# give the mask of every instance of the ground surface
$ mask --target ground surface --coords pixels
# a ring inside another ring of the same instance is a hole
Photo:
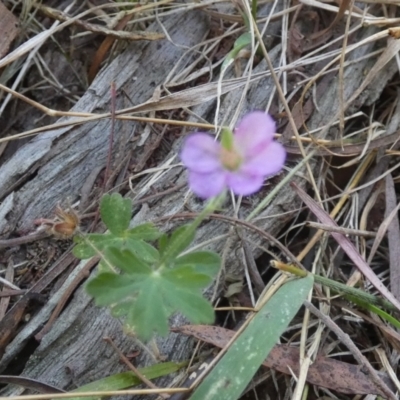
[[[270,179],[257,195],[227,201],[219,216],[202,223],[195,242],[224,256],[224,272],[205,294],[219,305],[251,306],[264,286],[270,291],[281,275],[269,266],[271,260],[300,264],[311,272],[383,297],[391,295],[400,302],[400,274],[398,206],[398,142],[400,117],[398,36],[399,6],[396,1],[352,2],[271,1],[258,3],[257,23],[266,51],[252,52],[251,44],[243,48],[222,75],[220,66],[246,28],[236,2],[201,2],[125,3],[108,5],[104,2],[73,4],[56,0],[43,3],[2,0],[0,8],[0,230],[1,297],[0,302],[0,373],[30,378],[36,382],[20,380],[1,389],[3,396],[73,389],[129,368],[105,337],[111,337],[114,344],[140,368],[163,361],[186,361],[195,356],[192,366],[155,380],[158,387],[183,387],[188,371],[194,371],[217,347],[223,347],[249,313],[243,311],[218,312],[215,328],[194,327],[158,340],[146,350],[122,328],[121,322],[93,304],[82,285],[96,265],[95,260],[78,261],[71,253],[72,239],[34,232],[44,219],[53,220],[57,205],[66,210],[70,205],[80,217],[81,232],[101,232],[105,229],[96,216],[101,194],[115,191],[134,200],[133,224],[153,220],[165,233],[192,218],[205,204],[188,191],[186,175],[177,157],[184,137],[201,123],[202,130],[213,131],[215,125],[233,125],[250,110],[267,110],[277,122],[277,140],[284,144],[289,156],[284,172]],[[242,398],[298,398],[307,384],[308,398],[351,398],[357,395],[384,395],[398,386],[400,338],[395,326],[368,310],[333,294],[327,286],[317,284],[311,298],[321,315],[301,311],[281,338],[281,345],[275,348]],[[276,188],[280,189],[245,226],[239,224]],[[302,188],[317,202],[317,208],[299,195]],[[303,344],[312,365],[298,359]],[[186,323],[178,314],[170,324],[178,327]],[[320,210],[327,211],[335,222],[325,219]],[[341,337],[329,321],[349,336]],[[292,374],[308,377],[297,383]],[[256,44],[258,33],[253,26],[251,30]],[[349,252],[345,237],[355,246]],[[371,270],[383,289],[371,278]],[[152,396],[134,395],[135,400]],[[7,376],[1,383],[13,383]],[[199,350],[195,344],[207,342]]]

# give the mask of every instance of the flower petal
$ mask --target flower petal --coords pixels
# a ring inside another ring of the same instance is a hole
[[[213,139],[212,136],[202,132],[198,132],[189,136],[184,143],[180,156],[183,163],[186,167],[192,171],[203,173],[213,171],[221,167],[221,163],[219,155],[220,153],[220,144]]]
[[[252,174],[239,170],[240,171],[232,172],[228,173],[227,177],[227,181],[228,187],[232,189],[235,194],[244,196],[252,194],[260,190],[262,186],[264,178],[260,175],[256,175]]]
[[[245,158],[250,158],[256,155],[262,149],[273,140],[276,127],[276,124],[270,115],[260,111],[256,111],[248,114],[240,121],[235,131],[235,146]]]
[[[286,159],[286,150],[280,143],[276,142],[272,142],[267,145],[262,149],[260,149],[259,153],[253,157],[245,160],[245,161],[240,168],[240,170],[246,173],[254,175],[270,176],[277,173],[282,169]]]
[[[226,173],[222,168],[213,172],[201,173],[189,171],[189,186],[192,191],[198,196],[204,199],[210,198],[215,196],[221,193],[224,189],[226,185]]]

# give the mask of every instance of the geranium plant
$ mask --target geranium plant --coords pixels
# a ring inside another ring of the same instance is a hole
[[[195,194],[203,198],[212,198],[204,210],[191,224],[179,227],[169,235],[161,233],[154,225],[147,223],[129,229],[132,211],[131,200],[116,194],[103,196],[100,207],[101,217],[109,231],[104,234],[91,234],[75,237],[74,254],[80,258],[88,258],[97,254],[102,257],[97,274],[88,281],[87,290],[99,306],[108,306],[116,317],[122,317],[128,326],[142,339],[147,340],[155,333],[163,335],[168,334],[168,318],[176,312],[183,313],[192,323],[212,323],[214,318],[213,306],[202,296],[202,291],[212,282],[219,270],[220,258],[217,254],[207,251],[187,251],[194,239],[196,230],[206,215],[218,207],[226,189],[230,188],[237,195],[249,195],[259,190],[265,178],[278,172],[283,166],[286,154],[283,146],[274,141],[275,124],[270,116],[261,112],[253,112],[243,118],[234,133],[224,128],[220,144],[205,132],[195,132],[186,139],[181,154],[181,158],[189,173],[189,186]],[[157,239],[157,247],[153,244]]]

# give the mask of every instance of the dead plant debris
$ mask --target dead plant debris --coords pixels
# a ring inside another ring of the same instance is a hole
[[[395,398],[400,393],[399,338],[400,283],[399,260],[399,141],[400,135],[399,48],[400,1],[390,0],[335,1],[295,0],[258,1],[257,16],[243,20],[251,2],[210,0],[183,3],[171,0],[131,2],[28,2],[20,0],[0,0],[0,371],[1,395],[16,400],[35,392],[48,398],[121,371],[134,371],[149,388],[130,392],[137,399],[147,399],[153,390],[172,400],[183,400],[192,381],[187,377],[200,374],[203,357],[212,363],[216,349],[229,346],[234,333],[252,312],[256,298],[263,292],[271,295],[289,277],[268,267],[272,259],[283,265],[289,265],[386,299],[397,309],[386,314],[317,283],[311,300],[293,321],[244,394],[242,399],[361,398],[376,396]],[[187,326],[181,317],[174,318],[175,327],[169,337],[145,346],[120,327],[121,323],[89,301],[83,285],[99,258],[78,262],[71,253],[71,238],[78,228],[85,232],[105,232],[98,218],[98,203],[104,192],[119,192],[134,199],[136,221],[154,221],[165,232],[196,216],[204,205],[187,190],[186,177],[177,157],[183,139],[190,130],[219,131],[223,125],[233,126],[244,113],[258,109],[267,110],[278,122],[276,137],[289,153],[285,172],[267,181],[261,193],[245,199],[230,199],[223,209],[202,223],[195,246],[217,250],[225,262],[218,280],[206,292],[218,307],[216,326]],[[161,361],[185,361],[189,366],[175,379],[167,374],[154,383],[140,370]],[[254,48],[249,44],[223,72],[222,67],[237,38],[249,28]],[[50,229],[38,231],[34,221],[41,221]],[[135,354],[135,366],[125,355]]]

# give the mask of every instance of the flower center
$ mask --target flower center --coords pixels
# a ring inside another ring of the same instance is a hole
[[[238,153],[238,152],[233,149],[229,150],[223,147],[222,147],[220,155],[220,159],[222,164],[227,170],[232,171],[236,171],[240,166],[242,162],[242,158]]]

